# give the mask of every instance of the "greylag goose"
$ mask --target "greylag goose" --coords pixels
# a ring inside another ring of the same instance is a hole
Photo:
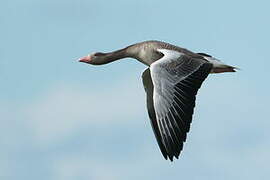
[[[78,60],[81,62],[94,65],[102,65],[124,58],[134,58],[149,67],[142,73],[142,80],[145,90],[148,113],[155,136],[160,149],[165,159],[169,158],[172,162],[174,157],[178,159],[179,155],[183,148],[183,144],[186,140],[187,133],[189,132],[195,105],[196,94],[202,83],[210,73],[234,72],[237,68],[223,63],[217,59],[205,53],[195,53],[188,50],[168,43],[157,41],[144,41],[113,52],[107,53],[96,52]]]

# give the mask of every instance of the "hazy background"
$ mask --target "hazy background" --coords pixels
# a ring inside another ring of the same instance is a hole
[[[7,180],[74,180],[126,180],[149,179],[162,180],[166,179],[217,180],[224,179],[269,180],[270,147],[269,134],[270,121],[269,116],[269,65],[269,40],[270,24],[269,1],[236,1],[232,0],[222,1],[184,1],[138,0],[134,1],[120,0],[116,1],[94,0],[2,0],[0,4],[0,88],[0,178]],[[239,66],[242,70],[237,73],[210,75],[199,91],[192,127],[180,159],[172,163],[164,160],[159,150],[150,125],[145,105],[145,96],[141,79],[141,74],[146,67],[132,59],[127,59],[104,66],[96,67],[77,62],[78,58],[92,52],[99,51],[103,52],[115,50],[137,42],[151,39],[162,40],[187,48],[196,52],[206,52],[231,65]]]

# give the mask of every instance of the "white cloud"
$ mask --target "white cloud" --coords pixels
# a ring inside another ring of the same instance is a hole
[[[149,126],[144,129],[138,129],[139,133],[126,133],[122,138],[122,134],[100,134],[83,145],[74,148],[74,143],[78,140],[72,140],[71,136],[78,133],[82,127],[103,126],[111,126],[128,123],[123,127],[133,129],[135,121],[127,122],[133,117],[144,116],[142,121],[147,120],[147,112],[145,106],[144,92],[141,84],[137,85],[134,81],[130,82],[118,80],[125,83],[116,84],[100,91],[95,88],[72,86],[58,86],[44,93],[45,95],[32,101],[27,107],[20,106],[15,112],[17,117],[22,116],[27,124],[22,126],[21,121],[17,120],[8,125],[8,129],[21,127],[25,131],[33,131],[35,138],[27,141],[27,143],[39,144],[44,152],[48,150],[44,155],[48,160],[47,165],[50,175],[54,179],[95,179],[100,180],[107,179],[111,180],[118,179],[136,179],[140,178],[151,179],[162,179],[176,177],[196,179],[240,179],[251,179],[258,178],[267,180],[269,155],[268,150],[270,146],[267,136],[269,124],[267,117],[267,98],[262,94],[257,93],[253,86],[246,83],[219,77],[212,77],[205,83],[199,93],[194,119],[187,141],[180,159],[172,163],[164,160],[159,150]],[[12,148],[20,149],[27,145],[21,144],[16,146],[12,145],[23,140],[13,133],[2,133],[3,136],[14,134],[4,142],[9,143]],[[3,169],[7,172],[13,171],[2,163]],[[88,131],[84,134],[88,137],[93,136],[94,132]],[[64,143],[59,150],[57,144]],[[248,174],[246,169],[254,169]],[[112,137],[103,139],[103,135]],[[19,151],[13,150],[13,154]],[[71,139],[67,143],[66,139]]]
[[[55,87],[50,90],[45,92],[44,95],[32,102],[26,109],[26,114],[29,124],[35,132],[38,139],[43,142],[48,141],[46,142],[57,140],[69,135],[73,131],[75,131],[85,126],[101,126],[99,125],[107,126],[119,123],[126,123],[132,118],[146,114],[145,99],[142,85],[137,85],[133,82],[131,83],[124,81],[123,83],[101,90],[99,90],[87,87],[65,86],[61,86]],[[129,122],[133,124],[137,122]]]
[[[83,158],[76,156],[68,156],[70,157],[58,158],[56,161],[55,159],[52,168],[52,174],[53,178],[51,179],[60,180],[64,180],[83,179],[104,180],[115,180],[119,179],[119,173],[117,176],[117,172],[114,171],[114,167],[109,163],[103,163],[98,161],[94,161],[88,158]]]

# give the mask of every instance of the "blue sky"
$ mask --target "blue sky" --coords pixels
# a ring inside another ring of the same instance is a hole
[[[269,1],[188,1],[120,0],[116,1],[94,0],[24,0],[9,0],[0,2],[0,80],[1,84],[0,103],[0,176],[8,180],[26,179],[79,180],[91,179],[95,180],[156,179],[198,179],[202,180],[231,179],[269,179],[269,125],[269,65],[269,31]],[[172,163],[164,160],[155,141],[149,122],[145,105],[145,96],[141,80],[141,74],[146,67],[132,59],[127,59],[99,67],[79,63],[75,60],[91,52],[99,51],[103,52],[115,50],[137,42],[152,39],[161,40],[187,48],[195,52],[206,52],[222,60],[228,64],[240,67],[242,70],[236,73],[210,75],[199,91],[192,127],[180,159]]]

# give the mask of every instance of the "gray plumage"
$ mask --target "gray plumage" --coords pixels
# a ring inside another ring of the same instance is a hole
[[[144,41],[110,53],[95,53],[79,60],[82,62],[95,65],[106,64],[122,58],[130,57],[136,59],[149,67],[143,72],[142,77],[143,83],[147,97],[147,105],[148,113],[155,136],[161,151],[165,159],[169,158],[172,162],[174,157],[178,158],[183,147],[183,143],[186,141],[187,133],[189,132],[195,105],[196,94],[202,83],[210,73],[235,72],[235,67],[227,65],[207,54],[203,53],[194,53],[186,49],[163,42],[157,41]]]

